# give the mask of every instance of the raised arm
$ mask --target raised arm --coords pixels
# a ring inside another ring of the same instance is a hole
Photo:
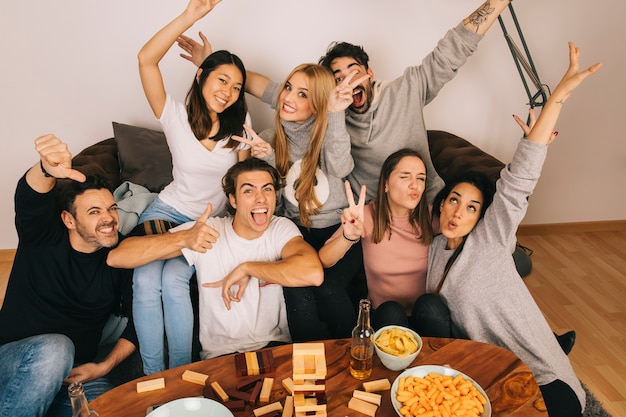
[[[143,46],[138,55],[140,77],[146,97],[156,117],[160,118],[165,104],[166,94],[161,72],[158,65],[161,60],[180,35],[192,26],[195,22],[203,17],[213,9],[221,0],[191,0],[184,12],[159,31]]]
[[[464,25],[470,30],[483,36],[495,22],[504,9],[507,7],[510,2],[509,0],[488,0],[471,14],[463,20]]]
[[[212,205],[208,204],[207,209],[191,228],[170,233],[125,238],[118,247],[109,252],[107,259],[107,265],[117,268],[135,268],[156,260],[168,259],[182,255],[182,249],[186,248],[203,253],[211,249],[219,237],[219,233],[206,223],[212,211]]]
[[[200,32],[199,34],[202,44],[189,37],[182,35],[178,36],[177,41],[178,46],[186,52],[186,54],[182,53],[179,55],[183,58],[191,62],[197,67],[201,65],[204,60],[212,51],[212,47],[207,38]],[[245,92],[254,96],[255,97],[260,99],[268,84],[271,79],[257,72],[246,70],[246,79]]]
[[[85,175],[71,168],[72,164],[72,156],[66,144],[53,134],[48,134],[40,137],[35,140],[35,149],[39,153],[40,161],[30,168],[26,175],[26,181],[31,188],[39,193],[46,193],[52,190],[56,183],[56,178],[68,178],[80,182],[85,182]]]
[[[359,197],[359,202],[355,204],[353,194],[349,182],[345,181],[347,199],[349,203],[349,207],[343,210],[341,218],[342,224],[340,227],[341,233],[336,232],[325,244],[319,251],[319,257],[324,268],[328,268],[336,264],[345,255],[352,245],[358,242],[362,236],[363,232],[364,210],[364,206],[366,195],[366,186],[362,185]]]
[[[600,62],[589,67],[583,71],[579,71],[579,66],[580,50],[571,42],[569,42],[569,66],[563,77],[550,96],[535,123],[533,122],[534,114],[531,112],[531,125],[529,128],[519,117],[514,116],[517,123],[522,127],[528,141],[534,142],[546,145],[550,144],[554,138],[554,129],[564,104],[574,90],[590,75],[600,70],[602,66]]]

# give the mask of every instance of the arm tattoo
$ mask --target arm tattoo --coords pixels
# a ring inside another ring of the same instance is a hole
[[[494,12],[495,8],[491,6],[490,2],[487,1],[478,9],[468,17],[468,23],[469,23],[476,27],[476,31],[478,31],[479,25],[487,20],[487,16]]]

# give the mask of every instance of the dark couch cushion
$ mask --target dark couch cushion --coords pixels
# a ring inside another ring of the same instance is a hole
[[[94,144],[86,148],[81,152],[73,157],[72,164],[73,168],[87,175],[98,175],[102,176],[108,180],[113,190],[121,183],[118,159],[118,150],[117,145],[114,139],[110,138]]]
[[[166,142],[164,132],[113,122],[114,134],[118,149],[119,157],[120,177],[122,182],[127,181],[143,186],[152,192],[159,192],[172,181],[172,161],[170,152]]]
[[[461,172],[472,170],[484,173],[495,182],[500,177],[500,172],[505,166],[503,163],[466,140],[448,132],[435,130],[428,130],[428,137],[431,157],[435,168],[444,182],[448,182]]]

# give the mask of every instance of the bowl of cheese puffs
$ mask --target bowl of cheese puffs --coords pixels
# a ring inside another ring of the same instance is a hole
[[[418,355],[422,347],[422,339],[416,332],[408,328],[396,325],[390,325],[381,328],[375,332],[373,337],[375,350],[383,365],[390,370],[395,371],[406,369]]]

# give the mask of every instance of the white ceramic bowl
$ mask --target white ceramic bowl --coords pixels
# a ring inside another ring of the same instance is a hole
[[[460,374],[466,380],[470,381],[484,397],[486,401],[481,417],[491,417],[491,404],[489,399],[482,387],[471,378],[461,372],[449,367],[434,365],[424,365],[407,369],[398,376],[393,382],[390,393],[393,406],[397,414],[402,417],[402,415],[399,410],[403,405],[396,399],[398,390],[399,379],[408,377],[409,376],[416,376],[423,377],[432,372],[437,374],[455,377]]]
[[[374,340],[374,347],[377,355],[385,367],[393,371],[397,371],[405,369],[410,365],[420,352],[422,347],[422,339],[416,332],[408,328],[396,325],[388,325],[390,326],[385,326],[376,331],[373,338]],[[397,328],[411,333],[418,344],[417,350],[413,353],[403,357],[394,355],[384,352],[377,346],[375,342],[383,331],[393,328]]]
[[[209,399],[198,397],[191,397],[171,401],[159,406],[149,413],[147,417],[199,417],[203,416],[220,417],[235,417],[229,409],[219,402]]]

